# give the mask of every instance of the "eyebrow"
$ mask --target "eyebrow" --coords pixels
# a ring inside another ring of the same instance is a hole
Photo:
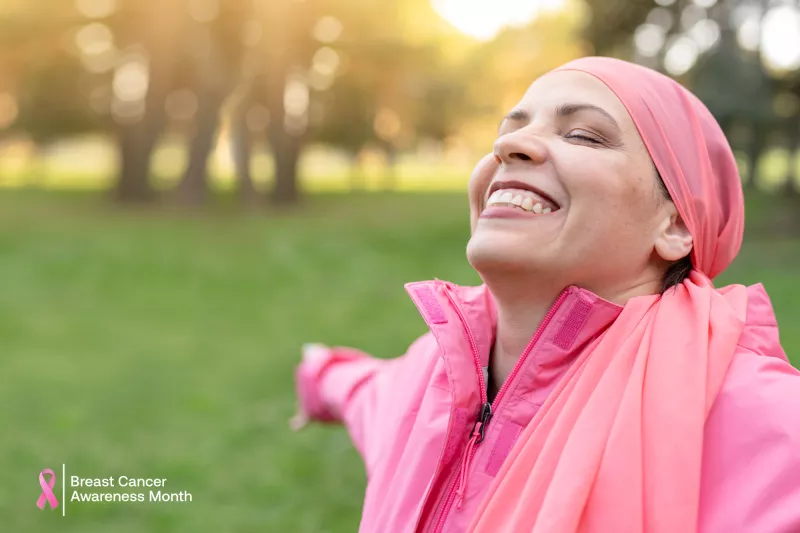
[[[530,120],[530,115],[527,111],[518,108],[511,111],[506,115],[505,114],[504,120],[520,121],[526,121],[526,122]]]
[[[590,104],[578,104],[573,103],[569,104],[563,104],[558,106],[555,113],[560,117],[564,117],[572,115],[581,111],[593,111],[598,113],[605,117],[612,125],[618,129],[620,128],[615,119],[605,110],[597,106]]]
[[[621,129],[615,119],[605,110],[595,105],[583,103],[566,103],[559,105],[556,109],[556,115],[560,117],[566,117],[582,111],[593,111],[599,113],[617,129]],[[504,117],[504,121],[508,120],[516,122],[528,122],[532,119],[530,113],[523,109],[516,108],[512,110]]]

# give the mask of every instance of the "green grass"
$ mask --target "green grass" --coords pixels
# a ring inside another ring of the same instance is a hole
[[[314,196],[301,211],[268,215],[236,214],[222,208],[204,215],[167,211],[116,211],[95,194],[8,191],[0,195],[0,339],[3,366],[0,375],[0,422],[5,433],[0,441],[0,523],[7,532],[237,532],[340,533],[356,531],[365,482],[361,464],[342,429],[314,427],[295,435],[285,425],[294,408],[292,373],[302,342],[314,341],[355,346],[381,356],[399,355],[426,328],[401,286],[408,281],[437,277],[471,285],[479,281],[463,257],[469,229],[464,195],[394,195]],[[789,327],[800,318],[800,281],[795,273],[800,259],[800,240],[750,236],[739,259],[724,277],[724,282],[764,282],[774,301],[786,350],[800,362],[800,331]],[[59,473],[64,462],[69,474],[90,477],[120,476],[168,478],[167,490],[191,492],[193,503],[67,503],[67,515],[36,509],[38,471],[49,466]],[[750,204],[754,213],[770,213],[760,196]]]

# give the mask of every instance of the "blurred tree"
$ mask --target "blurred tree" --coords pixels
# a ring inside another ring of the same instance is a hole
[[[255,187],[252,174],[251,162],[252,158],[253,135],[250,116],[258,118],[258,113],[264,110],[258,103],[255,92],[257,70],[245,67],[242,81],[229,100],[230,118],[230,134],[231,146],[238,197],[240,204],[248,206],[256,206],[260,201],[258,192]]]
[[[15,96],[16,115],[8,130],[25,133],[34,144],[37,154],[43,153],[51,143],[61,138],[94,130],[104,124],[89,107],[85,93],[87,77],[82,64],[63,46],[64,36],[80,17],[69,4],[52,5],[44,0],[33,0],[32,2],[10,1],[3,4],[0,25],[0,92],[6,91]],[[33,160],[38,175],[44,172],[39,156]]]
[[[26,132],[38,147],[44,148],[52,142],[62,138],[99,129],[103,122],[99,116],[90,109],[80,82],[86,78],[84,68],[76,58],[65,53],[45,56],[29,65],[18,82],[19,102],[20,109],[15,127]]]
[[[314,133],[315,141],[339,148],[347,154],[351,161],[350,187],[353,191],[363,187],[357,167],[358,154],[369,144],[376,141],[374,126],[377,109],[377,95],[368,80],[360,79],[356,73],[348,76],[344,76],[328,90],[319,95],[318,102],[324,109]]]
[[[265,70],[264,85],[266,105],[269,112],[268,140],[274,157],[274,183],[271,200],[279,204],[294,204],[299,198],[298,167],[301,151],[307,138],[310,100],[309,87],[304,77],[314,48],[311,32],[314,19],[311,2],[297,2],[293,0],[267,0],[261,4],[265,18]]]
[[[772,112],[772,102],[775,91],[774,84],[765,71],[758,57],[752,53],[746,53],[737,45],[735,32],[727,24],[722,26],[720,40],[718,46],[698,61],[691,78],[693,91],[706,105],[721,125],[732,144],[736,144],[734,132],[737,125],[745,127],[749,133],[742,147],[746,155],[748,172],[743,178],[748,187],[755,187],[758,179],[758,162],[764,151],[769,133],[774,124]]]
[[[584,37],[592,46],[596,55],[609,55],[626,58],[633,58],[633,50],[630,45],[631,37],[635,31],[646,19],[651,10],[659,5],[653,0],[584,0],[589,12],[583,28]]]
[[[793,196],[800,196],[800,183],[798,183],[798,165],[800,165],[800,112],[796,111],[786,122],[789,161],[784,189],[787,193]]]
[[[322,143],[338,148],[355,160],[366,147],[383,149],[390,164],[401,151],[412,149],[424,140],[451,141],[484,150],[492,140],[497,119],[518,100],[533,79],[565,61],[589,53],[615,54],[665,69],[669,52],[680,39],[702,41],[697,22],[716,22],[722,37],[702,50],[694,69],[681,70],[679,80],[690,85],[704,99],[728,132],[736,122],[754,131],[743,150],[756,160],[776,122],[770,120],[776,93],[800,96],[797,74],[772,80],[753,53],[743,53],[729,24],[730,10],[744,0],[720,0],[714,5],[693,0],[588,0],[561,12],[543,14],[527,26],[506,29],[490,42],[480,43],[460,34],[434,13],[429,0],[251,0],[116,0],[104,12],[84,1],[53,4],[45,0],[7,0],[0,8],[0,90],[20,95],[17,128],[23,128],[38,142],[93,129],[118,133],[120,163],[115,197],[125,201],[147,201],[155,195],[150,180],[152,154],[166,129],[187,135],[188,160],[174,197],[185,204],[201,204],[209,194],[208,159],[221,132],[229,132],[241,199],[252,202],[257,196],[250,167],[253,143],[264,133],[274,161],[273,201],[287,204],[299,199],[298,172],[300,158],[309,142]],[[647,25],[660,37],[657,49],[644,51],[638,30]],[[781,125],[792,150],[796,150],[798,132],[787,123]],[[386,186],[394,186],[388,172]]]
[[[272,199],[280,203],[290,203],[298,199],[297,171],[300,154],[308,140],[322,141],[342,148],[353,157],[368,144],[381,145],[391,162],[398,149],[410,147],[419,134],[443,134],[446,129],[442,121],[434,129],[428,102],[443,102],[442,93],[446,76],[435,45],[438,34],[429,28],[420,28],[416,21],[433,19],[439,21],[427,0],[388,0],[379,4],[362,0],[341,1],[331,0],[311,0],[301,3],[290,0],[271,0],[265,7],[266,18],[265,39],[266,60],[264,81],[269,119],[268,139],[275,160],[275,183]]]
[[[160,0],[124,0],[109,22],[121,47],[121,57],[112,80],[113,96],[111,111],[118,125],[119,170],[114,197],[123,202],[146,202],[153,199],[154,193],[150,180],[151,160],[153,152],[167,123],[166,98],[174,84],[174,75],[178,70],[186,34],[187,22],[183,2]]]
[[[199,205],[205,202],[209,194],[208,159],[219,133],[221,105],[244,75],[242,69],[245,48],[240,37],[247,22],[253,19],[252,0],[228,0],[223,3],[216,0],[207,0],[204,10],[192,14],[193,19],[187,32],[188,42],[187,50],[193,77],[193,87],[197,100],[197,110],[194,117],[194,129],[189,145],[187,167],[176,191],[178,202],[187,205]]]
[[[782,120],[782,130],[786,136],[789,162],[784,183],[784,192],[800,200],[800,184],[798,180],[798,164],[800,164],[800,70],[787,72],[776,80],[776,96],[774,104],[774,111]],[[796,219],[800,224],[800,209],[798,209]]]

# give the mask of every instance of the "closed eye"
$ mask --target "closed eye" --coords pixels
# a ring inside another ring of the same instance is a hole
[[[566,136],[566,138],[571,139],[576,139],[594,144],[603,144],[599,139],[578,133],[571,133]]]

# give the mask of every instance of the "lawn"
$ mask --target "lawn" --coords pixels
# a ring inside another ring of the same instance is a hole
[[[381,356],[399,355],[426,328],[402,287],[405,282],[436,277],[469,284],[478,282],[463,256],[468,230],[465,198],[459,194],[314,195],[300,211],[271,214],[236,214],[222,207],[204,215],[167,211],[113,211],[97,193],[45,193],[6,190],[0,196],[0,340],[4,372],[0,373],[0,422],[5,431],[0,444],[0,525],[10,533],[236,532],[347,533],[357,530],[365,479],[358,459],[342,429],[314,427],[294,435],[285,424],[294,409],[292,373],[302,343],[312,341],[355,346]],[[720,282],[764,282],[774,301],[786,350],[800,363],[800,330],[790,327],[800,319],[800,241],[759,231],[749,235],[741,256]],[[68,475],[87,477],[121,476],[168,479],[166,489],[192,493],[192,503],[66,503],[66,514],[34,507],[40,492],[36,476],[43,467],[60,471],[65,462]],[[750,206],[757,222],[771,211],[760,196]]]

